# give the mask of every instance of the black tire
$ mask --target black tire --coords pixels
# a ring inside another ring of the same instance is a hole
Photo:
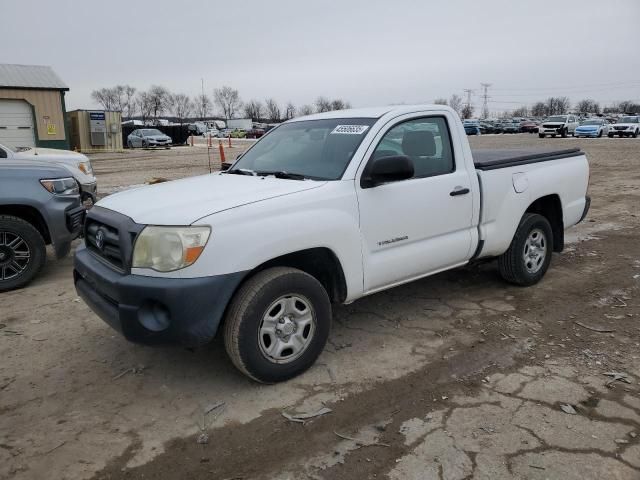
[[[568,134],[568,133],[567,129],[562,129],[561,132],[561,137],[563,138],[567,138]]]
[[[610,133],[606,136],[608,136],[608,138],[613,138],[614,136],[614,135]]]
[[[23,287],[33,280],[43,267],[46,259],[46,247],[43,237],[33,225],[17,217],[12,216],[0,215],[0,292],[11,290]],[[28,258],[24,257],[26,252]]]
[[[551,137],[554,138],[556,137],[556,134],[551,134]]]
[[[553,250],[553,235],[551,226],[547,219],[541,215],[527,213],[522,218],[509,248],[505,253],[498,258],[499,271],[504,280],[510,283],[521,286],[528,286],[533,285],[539,282],[545,274],[550,264]],[[534,231],[541,232],[544,236],[544,256],[537,268],[534,261],[529,260],[525,261],[524,255],[527,242],[530,236]],[[530,262],[535,271],[531,271],[527,266]]]
[[[323,350],[330,332],[332,312],[328,294],[320,282],[310,275],[300,270],[286,267],[275,267],[259,272],[243,284],[232,300],[225,317],[224,336],[226,350],[233,363],[242,373],[261,383],[275,383],[287,380],[302,373],[312,366]],[[263,345],[267,337],[260,332],[265,317],[280,298],[294,296],[306,299],[311,309],[311,316],[314,322],[309,331],[308,343],[298,356],[291,360],[284,359],[282,364],[267,357],[267,353],[263,353]]]
[[[603,136],[603,132],[601,129],[598,133],[597,137],[600,138]]]
[[[545,134],[538,134],[539,138],[545,138]]]
[[[147,148],[147,142],[143,140],[141,143],[141,148]]]
[[[637,138],[638,134],[638,131],[637,130],[633,132],[632,136],[633,138]]]
[[[127,140],[127,148],[132,149],[133,147],[133,146],[130,140]]]

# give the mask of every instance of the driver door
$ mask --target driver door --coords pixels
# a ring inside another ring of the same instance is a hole
[[[365,188],[358,180],[356,187],[360,213],[360,226],[363,238],[364,292],[368,293],[464,263],[472,256],[473,196],[471,190],[472,184],[462,158],[455,159],[447,118],[441,115],[414,117],[405,117],[395,121],[374,140],[375,147],[370,155],[368,162],[384,156],[407,155],[415,165],[413,178]]]

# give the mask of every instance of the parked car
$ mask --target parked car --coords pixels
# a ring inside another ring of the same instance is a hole
[[[230,134],[230,137],[233,138],[245,138],[247,134],[247,131],[242,129],[237,128],[233,130],[232,130]]]
[[[172,143],[172,139],[157,129],[149,128],[145,128],[143,129],[137,129],[127,136],[127,144],[128,148],[142,148],[162,146],[168,149]]]
[[[538,131],[539,137],[543,139],[546,135],[550,135],[553,137],[559,135],[564,138],[571,134],[573,135],[579,124],[577,117],[574,115],[570,114],[568,115],[557,115],[549,117],[543,122]]]
[[[481,135],[481,129],[479,124],[467,124],[463,125],[466,135]]]
[[[202,134],[203,137],[222,138],[222,134],[220,130],[213,128],[211,128]]]
[[[76,250],[74,278],[77,292],[98,315],[128,339],[139,343],[178,342],[191,347],[206,344],[221,330],[229,356],[237,368],[252,379],[267,383],[283,381],[308,370],[322,352],[330,331],[333,303],[350,303],[362,297],[479,259],[496,259],[503,279],[523,287],[540,281],[551,264],[552,254],[563,250],[565,229],[581,221],[587,215],[589,167],[585,155],[577,149],[556,151],[470,150],[463,125],[454,109],[439,105],[371,108],[330,112],[289,120],[255,143],[225,172],[152,185],[110,195],[89,210],[85,228],[85,243]]]
[[[531,120],[525,120],[520,122],[520,131],[524,133],[537,133],[538,131],[538,124],[535,122]]]
[[[0,144],[0,166],[11,161],[34,162],[43,162],[57,164],[66,168],[71,175],[77,180],[80,186],[80,192],[83,202],[90,204],[94,203],[97,198],[97,181],[93,171],[90,159],[85,155],[78,152],[48,148],[30,147],[11,148]]]
[[[610,138],[614,136],[614,134],[620,137],[626,136],[630,136],[636,138],[640,132],[640,116],[636,115],[629,116],[620,117],[617,121],[611,128],[608,134]]]
[[[252,138],[256,139],[261,137],[265,134],[265,130],[264,130],[260,128],[255,128],[255,127],[250,130],[246,132],[246,138]]]
[[[591,118],[580,122],[580,124],[576,129],[574,135],[576,137],[601,137],[609,134],[609,124],[606,120],[599,118]]]
[[[520,133],[520,122],[518,121],[509,120],[502,122],[501,126],[502,126],[503,133]]]
[[[47,162],[33,161],[7,160],[0,163],[0,292],[23,287],[33,280],[45,264],[46,256],[46,245],[52,245],[55,256],[60,258],[69,253],[71,242],[80,234],[85,212],[81,204],[79,184],[63,166]]]

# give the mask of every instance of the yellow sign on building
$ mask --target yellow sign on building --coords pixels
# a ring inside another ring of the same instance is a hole
[[[50,135],[56,135],[56,125],[52,123],[48,123],[47,126],[47,134]]]

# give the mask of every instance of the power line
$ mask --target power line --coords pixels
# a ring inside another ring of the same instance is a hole
[[[483,89],[483,101],[482,118],[486,118],[489,116],[488,99],[490,98],[488,94],[488,90],[491,85],[492,84],[486,83],[481,83],[481,85]]]

